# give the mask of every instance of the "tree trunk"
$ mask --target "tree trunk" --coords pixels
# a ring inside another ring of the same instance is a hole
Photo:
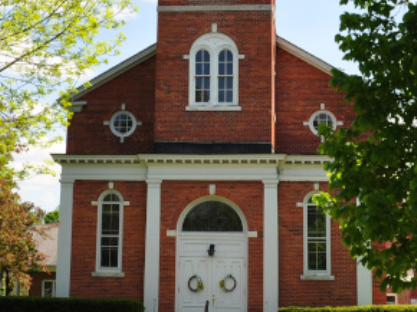
[[[9,275],[9,271],[7,269],[5,270],[4,271],[6,276],[5,277],[5,282],[6,286],[5,288],[6,292],[6,296],[10,296],[13,290],[13,284],[11,280]]]

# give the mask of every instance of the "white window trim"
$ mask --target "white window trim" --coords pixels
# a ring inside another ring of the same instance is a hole
[[[243,56],[239,55],[237,47],[234,41],[229,37],[223,34],[214,32],[202,36],[195,41],[190,50],[189,58],[189,104],[186,108],[187,111],[223,111],[237,111],[241,110],[238,103],[239,93],[239,60],[243,58]],[[206,50],[210,55],[210,102],[204,103],[196,102],[195,97],[195,67],[196,53],[201,50]],[[226,49],[233,53],[233,102],[219,102],[218,99],[218,60],[220,52]]]
[[[300,276],[300,280],[335,280],[335,277],[331,275],[331,234],[330,219],[328,215],[325,215],[326,219],[326,244],[327,248],[326,253],[326,270],[308,270],[308,236],[307,238],[308,231],[308,202],[310,198],[314,195],[320,193],[317,191],[313,191],[304,196],[303,207],[303,264],[304,274]]]
[[[125,277],[124,272],[122,272],[122,267],[123,233],[124,207],[127,202],[123,201],[123,196],[117,191],[113,189],[102,192],[100,196],[98,202],[97,225],[97,230],[96,253],[96,268],[95,272],[91,272],[93,277]],[[103,199],[110,194],[114,194],[118,196],[120,200],[119,204],[120,208],[119,217],[119,238],[118,247],[118,266],[113,268],[101,267],[101,237],[102,219],[102,215]]]
[[[56,282],[55,280],[51,280],[47,279],[48,280],[42,280],[42,297],[45,297],[45,282],[51,282],[52,284],[52,297],[55,297],[56,295]]]
[[[334,114],[331,112],[327,110],[322,110],[324,109],[316,111],[310,116],[310,118],[308,124],[311,131],[316,135],[318,135],[318,131],[314,128],[314,120],[317,115],[322,114],[326,114],[330,116],[332,120],[333,131],[334,130],[336,130],[337,124],[338,126],[337,120]]]
[[[386,297],[391,296],[393,296],[395,298],[395,302],[391,305],[397,305],[398,303],[398,295],[395,293],[388,293],[387,292]],[[388,300],[387,300],[386,304],[389,305]]]
[[[128,111],[122,110],[117,112],[111,117],[110,124],[110,128],[112,132],[115,136],[122,137],[127,137],[129,136],[135,131],[138,124],[138,123],[135,116],[130,112]],[[133,121],[131,129],[128,132],[124,133],[119,132],[115,127],[114,124],[115,119],[120,115],[121,115],[124,114],[130,117],[132,120]]]
[[[133,113],[130,112],[125,110],[126,105],[125,104],[121,104],[121,110],[120,110],[113,114],[110,120],[107,120],[102,123],[106,126],[109,126],[112,133],[116,136],[120,138],[120,142],[123,143],[125,138],[129,136],[135,131],[137,126],[141,126],[142,122],[137,120]],[[124,133],[119,132],[114,126],[114,122],[117,116],[122,115],[120,114],[125,114],[129,116],[132,120],[133,121],[132,126],[132,127],[128,132]]]

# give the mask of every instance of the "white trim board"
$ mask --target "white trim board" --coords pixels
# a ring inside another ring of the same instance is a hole
[[[318,164],[322,165],[332,160],[326,155],[297,155],[275,154],[245,154],[223,155],[195,155],[173,154],[149,154],[127,155],[82,155],[60,154],[51,154],[54,160],[61,164],[137,164],[141,163],[156,164],[217,164],[305,164]]]
[[[304,50],[284,39],[278,36],[277,37],[277,46],[287,52],[315,67],[325,73],[331,76],[331,70],[334,68],[331,65]]]
[[[323,164],[329,161],[328,156],[312,155],[300,155],[296,156],[276,155],[215,155],[211,156],[205,155],[201,156],[191,155],[148,155],[124,156],[99,156],[53,155],[54,160],[59,162],[62,166],[62,172],[61,181],[89,180],[120,181],[144,181],[149,177],[164,180],[185,180],[206,181],[211,180],[224,181],[231,180],[258,181],[279,178],[280,181],[302,181],[327,182],[329,178],[323,168]]]

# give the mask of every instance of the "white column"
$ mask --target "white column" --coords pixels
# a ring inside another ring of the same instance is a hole
[[[360,262],[360,258],[358,258],[357,261],[357,305],[359,306],[368,305],[372,305],[372,270],[370,270],[363,266]]]
[[[73,203],[73,191],[74,181],[61,181],[60,210],[60,222],[58,238],[57,272],[56,273],[56,297],[69,297],[70,295],[71,262],[72,234],[72,225]]]
[[[368,305],[372,305],[372,279],[373,277],[372,270],[369,270],[360,263],[361,258],[359,256],[356,261],[357,261],[357,305],[359,306]],[[357,197],[356,202],[357,206],[359,206],[361,201]]]
[[[159,284],[159,275],[160,253],[160,225],[161,203],[161,180],[147,180],[147,202],[146,225],[145,248],[145,261],[144,284],[144,306],[148,312],[158,312]]]
[[[279,292],[278,267],[279,269],[278,246],[279,245],[278,238],[278,180],[264,180],[264,241],[263,245],[264,251],[263,280],[263,296],[264,300],[263,307],[263,312],[276,312],[278,307]]]

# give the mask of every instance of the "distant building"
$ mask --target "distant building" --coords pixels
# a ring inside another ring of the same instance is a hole
[[[33,232],[33,236],[38,244],[38,250],[46,256],[44,264],[51,273],[41,272],[30,272],[32,279],[32,284],[29,290],[29,296],[55,297],[56,274],[57,256],[57,250],[59,226],[59,223],[51,223],[53,224],[37,225],[34,226],[44,231],[45,235],[41,235],[37,232]]]

